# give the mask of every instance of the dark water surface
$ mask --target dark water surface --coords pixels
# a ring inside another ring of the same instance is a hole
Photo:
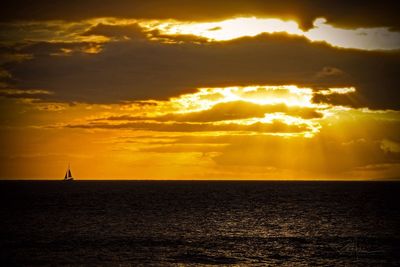
[[[152,182],[138,181],[78,181],[71,183],[48,181],[1,181],[0,186],[1,213],[0,234],[0,266],[40,266],[44,265],[61,266],[125,266],[152,265],[159,266],[182,265],[272,265],[279,264],[285,266],[400,266],[400,183],[390,182],[198,182],[156,181]]]

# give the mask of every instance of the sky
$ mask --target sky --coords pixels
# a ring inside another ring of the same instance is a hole
[[[170,0],[126,1],[89,0],[75,1],[5,1],[0,18],[0,179],[62,179],[69,163],[76,179],[171,179],[312,180],[391,180],[400,178],[400,27],[395,1],[263,1],[259,0],[217,1],[186,1]]]

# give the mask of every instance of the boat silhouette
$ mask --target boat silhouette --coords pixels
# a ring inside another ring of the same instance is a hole
[[[73,181],[74,179],[72,176],[71,170],[70,169],[70,165],[68,165],[68,168],[65,174],[63,181]]]

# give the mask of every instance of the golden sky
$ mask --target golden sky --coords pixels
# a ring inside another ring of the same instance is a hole
[[[286,4],[273,4],[266,1],[238,1],[233,4],[203,1],[180,7],[180,1],[147,1],[152,4],[117,1],[111,5],[105,1],[83,1],[81,7],[92,7],[90,14],[67,2],[57,7],[46,1],[32,6],[30,12],[25,12],[22,3],[17,1],[9,5],[0,22],[0,133],[1,138],[0,165],[0,179],[61,179],[69,162],[76,179],[298,179],[349,180],[398,179],[400,175],[400,121],[399,98],[400,29],[389,5],[367,19],[370,9],[357,9],[351,4],[311,6],[305,1],[282,1]],[[340,17],[341,10],[358,16]]]

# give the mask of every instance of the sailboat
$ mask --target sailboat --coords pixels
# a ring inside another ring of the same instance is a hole
[[[70,168],[70,165],[68,165],[68,168],[65,174],[65,176],[63,180],[64,181],[73,181],[74,179],[72,176]]]

